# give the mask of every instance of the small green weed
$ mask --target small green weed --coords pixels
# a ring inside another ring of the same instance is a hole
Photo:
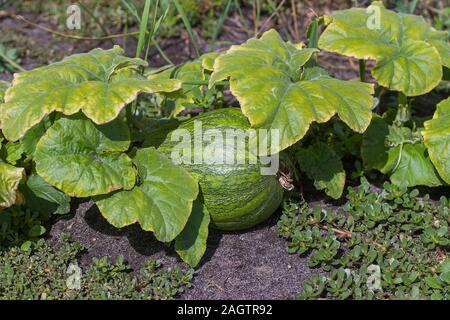
[[[309,267],[319,267],[329,272],[328,276],[316,275],[306,280],[303,285],[304,289],[299,298],[304,299],[349,299],[450,299],[450,261],[448,254],[450,241],[449,228],[449,200],[443,196],[437,205],[426,196],[420,199],[418,190],[409,191],[385,182],[382,192],[375,192],[363,177],[361,186],[355,189],[349,187],[346,206],[337,210],[329,208],[311,207],[305,203],[298,205],[294,202],[285,203],[283,215],[278,224],[278,230],[281,236],[287,240],[288,251],[292,253],[310,253]]]
[[[77,259],[84,249],[78,242],[67,242],[57,247],[53,246],[41,239],[34,244],[27,250],[14,247],[0,253],[0,300],[7,299],[96,299],[105,300],[114,299],[170,299],[181,293],[190,286],[193,275],[193,270],[182,271],[178,266],[171,268],[163,268],[160,262],[152,259],[148,260],[138,276],[130,275],[130,268],[121,257],[114,263],[110,262],[107,257],[100,259],[94,258],[92,263],[83,273],[77,265]],[[75,278],[78,271],[79,278]]]

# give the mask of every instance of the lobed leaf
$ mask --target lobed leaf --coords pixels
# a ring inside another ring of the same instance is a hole
[[[119,228],[138,222],[145,231],[153,231],[157,239],[164,242],[169,242],[175,239],[184,229],[191,213],[193,202],[198,196],[198,182],[184,169],[175,165],[167,158],[153,148],[138,150],[133,160],[138,169],[140,183],[133,189],[129,191],[120,191],[107,196],[97,197],[95,201],[103,216],[113,225]]]
[[[69,118],[61,118],[55,122],[37,144],[35,152],[36,171],[44,180],[71,196],[84,197],[106,194],[116,190],[133,188],[136,180],[136,173],[131,160],[124,152],[128,150],[130,143],[130,134],[127,126],[118,119],[105,125],[96,125],[82,115],[78,114]]]
[[[125,106],[136,98],[139,93],[172,92],[180,89],[181,83],[177,80],[169,79],[157,81],[148,80],[139,76],[136,68],[147,65],[142,59],[123,57],[123,50],[117,46],[109,50],[95,49],[87,53],[70,56],[57,63],[16,74],[12,83],[5,96],[5,103],[0,106],[0,120],[5,137],[12,141],[18,140],[31,128],[38,123],[47,115],[55,111],[68,115],[73,115],[81,110],[90,119],[97,124],[103,124],[114,120]]]
[[[354,8],[338,11],[324,18],[328,26],[322,34],[318,44],[321,49],[361,59],[373,59],[377,62],[372,70],[372,74],[379,84],[390,89],[400,91],[409,96],[415,96],[427,93],[437,86],[442,78],[442,65],[450,67],[450,45],[448,41],[448,33],[443,31],[437,31],[428,25],[421,16],[399,13],[386,9],[381,2],[375,1],[367,9],[359,8]]]
[[[281,151],[301,139],[306,133],[311,123],[316,122],[322,123],[327,121],[337,113],[339,117],[355,131],[362,132],[368,127],[372,114],[371,110],[373,103],[373,86],[369,84],[351,81],[343,81],[334,79],[322,73],[312,77],[303,67],[318,49],[306,48],[283,41],[275,30],[270,30],[263,34],[260,39],[250,39],[245,44],[231,47],[227,52],[216,59],[210,81],[210,85],[229,77],[230,81],[230,89],[240,102],[243,113],[247,116],[252,126],[256,128],[273,129],[279,130],[280,138],[280,145],[274,147],[274,152]]]
[[[450,98],[449,98],[438,104],[437,109],[432,119],[424,123],[425,129],[422,133],[424,139],[424,143],[428,150],[429,156],[443,180],[448,184],[450,184],[450,113]]]

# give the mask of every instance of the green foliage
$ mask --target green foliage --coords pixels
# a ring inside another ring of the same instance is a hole
[[[25,174],[23,168],[17,168],[9,164],[3,163],[0,162],[0,210],[11,206],[16,203],[16,198],[19,196],[17,192],[20,183],[24,178]]]
[[[184,229],[191,213],[193,202],[197,197],[199,191],[197,180],[190,175],[186,170],[179,166],[174,165],[171,160],[152,148],[138,150],[133,160],[137,168],[140,180],[137,186],[129,191],[121,191],[102,197],[96,198],[96,203],[105,218],[113,225],[117,227],[122,227],[139,222],[143,230],[153,231],[157,239],[163,242],[169,242],[175,239]]]
[[[443,180],[448,184],[450,184],[450,160],[449,162],[450,154],[450,98],[449,98],[439,103],[433,119],[426,121],[424,125],[425,129],[422,133],[424,139],[424,143],[428,150],[430,158]]]
[[[171,97],[166,95],[162,96],[164,104],[161,109],[166,112],[171,112],[166,116],[177,116],[182,110],[199,109],[206,110],[214,108],[219,108],[223,106],[223,95],[222,90],[215,86],[208,88],[206,84],[208,83],[214,62],[218,55],[217,53],[209,53],[202,56],[197,60],[173,67],[156,74],[151,74],[148,78],[153,80],[162,79],[176,79],[183,82],[182,89],[183,96],[178,95]]]
[[[446,7],[448,8],[443,8],[443,9],[439,11],[439,14],[435,22],[435,28],[439,30],[447,29],[448,31],[450,28],[450,7]]]
[[[1,81],[0,79],[0,103],[3,103],[4,99],[4,96],[6,91],[9,87],[11,85],[7,82],[5,81]]]
[[[336,199],[340,198],[343,192],[345,184],[345,172],[343,168],[341,160],[339,157],[331,147],[324,143],[320,142],[312,145],[306,149],[299,149],[297,152],[297,156],[301,170],[306,173],[309,178],[314,180],[315,187],[319,190],[325,189],[325,193],[331,197]]]
[[[19,247],[26,249],[30,247],[33,242],[37,241],[39,237],[45,233],[46,229],[44,225],[51,215],[47,212],[33,211],[27,207],[15,205],[0,212],[0,251],[6,248],[13,247]]]
[[[383,191],[375,192],[367,180],[363,179],[360,187],[348,189],[347,201],[341,210],[317,206],[311,207],[305,203],[299,205],[294,202],[287,202],[284,207],[284,213],[278,224],[278,231],[287,241],[288,251],[292,253],[310,253],[309,266],[319,267],[328,272],[326,276],[315,275],[305,281],[303,285],[304,290],[298,298],[307,299],[327,298],[332,299],[435,299],[439,298],[448,299],[448,261],[442,261],[447,257],[450,240],[449,226],[450,202],[444,196],[437,205],[427,197],[419,197],[418,189],[410,191],[385,182]]]
[[[376,116],[367,130],[364,134],[362,144],[361,154],[366,170],[376,169],[385,174],[389,174],[392,182],[398,185],[402,185],[411,187],[419,185],[434,186],[441,186],[442,182],[426,150],[421,133],[417,128],[413,130],[405,126],[400,126],[395,123],[389,124],[388,120],[380,117]],[[446,138],[441,139],[445,145]]]
[[[335,79],[319,66],[318,49],[284,41],[275,30],[269,30],[260,37],[232,47],[225,54],[210,53],[177,66],[145,73],[146,61],[125,56],[123,50],[116,46],[109,50],[98,49],[68,57],[50,65],[15,74],[12,84],[0,82],[0,210],[23,204],[40,214],[64,214],[70,210],[70,197],[93,197],[104,217],[118,228],[138,223],[162,242],[173,242],[181,258],[192,266],[197,265],[205,251],[209,225],[228,230],[244,229],[261,222],[277,209],[283,193],[276,176],[261,176],[260,165],[224,167],[214,165],[175,165],[168,157],[174,142],[165,140],[168,131],[178,127],[192,129],[192,121],[178,116],[219,109],[194,118],[210,121],[204,128],[278,129],[282,143],[276,145],[263,140],[258,143],[271,146],[271,155],[287,149],[283,154],[300,184],[302,171],[317,187],[336,200],[341,197],[348,176],[355,179],[374,169],[390,175],[391,182],[402,187],[420,185],[437,186],[449,183],[447,102],[440,103],[433,119],[416,117],[406,95],[415,96],[431,91],[443,77],[442,66],[450,66],[448,34],[431,29],[420,17],[395,13],[384,8],[380,2],[374,2],[368,9],[380,14],[381,25],[374,29],[368,27],[369,13],[361,8],[340,11],[315,21],[327,24],[318,44],[320,48],[364,59],[376,59],[372,74],[381,86],[401,92],[397,102],[397,116],[393,118],[390,106],[378,105],[373,84]],[[147,18],[154,17],[151,32],[156,31],[171,10],[177,9],[193,39],[195,31],[188,20],[203,4],[194,1],[176,2],[176,8],[169,9],[169,1],[160,1],[164,14],[158,21],[157,8],[148,1],[142,16],[131,1],[122,0],[122,4],[130,15],[141,23],[139,51],[154,39],[153,34],[145,35]],[[311,260],[313,264],[335,263],[337,254],[342,251],[340,239],[326,238]],[[235,108],[225,108],[224,89],[227,85],[240,104],[242,112]],[[331,277],[346,288],[335,295],[346,296],[349,290],[346,276],[339,272]],[[432,230],[422,240],[434,242],[442,237],[442,230]],[[314,239],[324,232],[319,228],[312,228],[301,237]],[[82,3],[83,8],[106,34],[105,26]],[[389,111],[380,118],[371,111],[375,108]],[[32,234],[39,235],[44,230],[36,226]],[[217,1],[210,2],[209,9],[219,7]],[[390,216],[389,221],[394,227],[398,221]]]
[[[318,50],[313,48],[302,48],[302,44],[295,44],[284,42],[275,30],[269,30],[258,39],[250,39],[244,45],[233,46],[224,54],[218,57],[214,65],[214,71],[210,80],[210,84],[230,77],[230,89],[241,105],[243,112],[248,118],[253,128],[276,129],[280,131],[280,145],[273,150],[274,153],[282,150],[299,141],[307,132],[312,122],[325,123],[337,113],[340,118],[355,131],[363,133],[369,124],[372,114],[371,109],[373,105],[373,85],[352,81],[344,81],[331,78],[326,72],[320,69],[309,69],[304,66]]]
[[[139,93],[144,92],[151,93],[164,91],[169,92],[178,90],[181,84],[178,80],[170,80],[156,82],[140,77],[136,70],[148,64],[141,59],[124,57],[122,49],[117,46],[110,50],[95,49],[88,53],[74,55],[51,65],[16,74],[11,88],[0,111],[0,119],[2,123],[2,131],[6,138],[13,141],[22,138],[28,130],[43,120],[45,116],[55,111],[68,115],[73,115],[81,110],[85,115],[97,124],[103,124],[114,120],[125,106],[136,98]]]
[[[182,232],[177,237],[175,241],[175,251],[179,254],[182,259],[192,266],[197,266],[206,250],[206,244],[208,236],[208,232],[210,221],[210,215],[204,204],[200,201],[194,201],[193,207],[191,215]]]
[[[18,49],[8,47],[2,43],[0,43],[0,73],[7,72],[12,72],[16,70],[17,69],[8,62],[12,60],[14,64],[20,64],[21,60],[18,55],[17,50]]]
[[[171,268],[163,268],[160,262],[152,259],[148,260],[137,276],[130,274],[130,268],[121,257],[114,263],[110,262],[107,257],[100,259],[94,257],[92,263],[82,272],[80,280],[80,287],[68,287],[68,283],[74,275],[70,270],[70,264],[77,266],[77,259],[83,253],[84,249],[79,243],[65,242],[55,247],[42,240],[40,240],[25,251],[14,247],[0,253],[0,299],[13,299],[54,300],[71,299],[130,300],[171,299],[180,294],[191,285],[193,270],[182,271],[178,266]]]
[[[128,150],[130,143],[130,134],[127,125],[118,119],[103,125],[97,125],[82,115],[78,114],[69,118],[62,118],[54,122],[45,135],[37,144],[34,156],[37,173],[45,180],[71,196],[84,197],[105,194],[116,190],[133,188],[136,181],[136,173],[131,160],[124,152]]]
[[[48,183],[37,174],[31,174],[27,179],[26,183],[19,186],[19,190],[23,195],[27,206],[43,214],[60,214],[60,215],[69,213],[70,209],[70,202],[71,198],[60,190],[58,190]]]
[[[416,96],[429,92],[438,85],[442,78],[442,66],[450,67],[450,45],[448,41],[449,36],[447,32],[437,31],[430,27],[422,17],[409,14],[398,13],[385,9],[381,2],[375,0],[368,9],[356,8],[338,11],[329,16],[325,16],[326,28],[319,40],[319,48],[330,51],[361,59],[373,59],[378,61],[372,70],[372,74],[376,81],[383,86],[393,90],[400,91],[409,96]]]

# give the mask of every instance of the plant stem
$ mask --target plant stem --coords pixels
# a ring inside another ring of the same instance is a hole
[[[105,36],[109,35],[110,34],[109,30],[105,27],[91,10],[80,1],[78,3],[84,11],[85,10],[88,14],[100,28]],[[113,38],[109,39],[114,44]]]
[[[196,81],[192,80],[194,81],[183,81],[183,84],[188,85],[208,85],[209,83],[209,81],[207,80],[200,80]],[[227,81],[219,81],[214,84],[216,85],[227,85],[230,83]]]
[[[398,98],[398,108],[397,112],[396,121],[397,122],[401,125],[406,122],[408,122],[411,118],[411,109],[408,103],[408,101],[407,97],[404,93],[400,92],[399,91]]]
[[[195,51],[196,57],[199,57],[200,55],[197,43],[192,27],[186,14],[182,6],[178,0],[172,0],[177,10],[180,15],[183,22],[190,38]]]
[[[316,19],[311,22],[311,23],[308,28],[307,35],[309,41],[308,42],[308,48],[316,48],[318,47],[319,29],[319,23],[317,19]],[[317,66],[318,62],[318,58],[317,54],[314,54],[312,58],[307,64],[308,67],[313,67]]]
[[[13,14],[9,12],[7,16],[12,18],[26,23],[37,28],[61,37],[66,38],[77,40],[108,40],[122,37],[127,36],[132,36],[140,34],[138,33],[140,32],[135,32],[115,34],[109,35],[108,36],[96,37],[80,36],[67,34],[63,33],[57,31],[46,27],[35,23],[28,20],[22,16]]]
[[[147,39],[147,29],[149,14],[150,14],[151,0],[146,0],[145,3],[144,10],[143,10],[140,22],[139,35],[138,42],[135,55],[138,58],[140,58]],[[128,125],[131,130],[134,123],[133,114],[133,110],[137,105],[137,99],[133,103],[126,106],[126,117]]]
[[[225,8],[219,18],[213,31],[212,38],[212,43],[215,43],[219,35],[221,29],[226,17],[227,17],[232,5],[232,0],[228,0],[228,1],[226,4]]]
[[[145,60],[148,61],[148,59],[150,48],[152,44],[153,38],[153,34],[154,36],[157,21],[157,17],[159,4],[159,0],[156,0],[155,8],[154,11],[153,18],[150,30],[147,41],[147,46],[145,54]]]
[[[7,55],[0,52],[0,59],[2,59],[8,64],[9,64],[16,69],[23,72],[23,71],[27,71],[25,69],[8,57]]]
[[[360,78],[361,82],[366,82],[366,65],[365,60],[361,59],[359,61],[359,68]]]
[[[315,19],[315,20],[311,22],[311,24],[308,29],[308,38],[309,42],[308,44],[308,48],[317,48],[318,46],[318,29],[319,25],[317,19]]]

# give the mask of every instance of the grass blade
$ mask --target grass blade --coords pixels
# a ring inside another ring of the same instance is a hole
[[[220,16],[214,29],[212,36],[212,41],[215,42],[218,37],[219,34],[226,17],[227,17],[232,5],[233,0],[228,0],[224,10]]]
[[[186,14],[183,8],[178,0],[172,0],[177,10],[180,15],[187,32],[191,40],[191,42],[194,48],[196,56],[198,57],[200,56],[198,47],[197,43],[192,27]]]
[[[144,9],[142,14],[140,26],[139,31],[139,35],[138,42],[136,50],[136,57],[141,57],[141,55],[143,48],[144,48],[147,37],[146,38],[147,33],[147,29],[149,16],[151,4],[151,0],[146,0],[145,3]]]
[[[141,20],[138,14],[137,9],[134,5],[133,3],[128,0],[122,0],[122,3],[124,7],[128,10],[128,12],[132,14],[138,22],[140,25],[141,21]]]

